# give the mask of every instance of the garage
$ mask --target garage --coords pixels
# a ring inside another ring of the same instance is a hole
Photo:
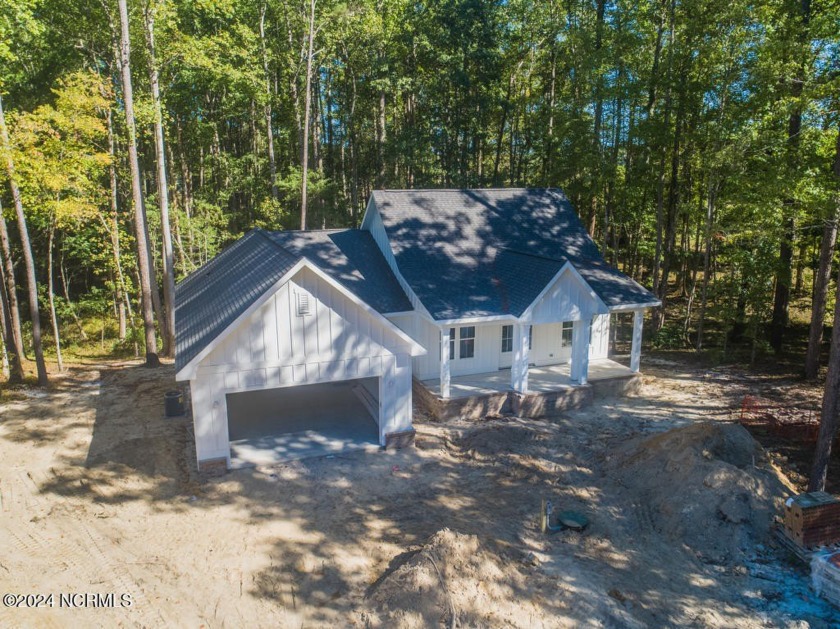
[[[176,379],[189,382],[196,454],[199,470],[215,473],[218,469],[255,466],[367,447],[401,447],[413,442],[411,359],[426,351],[382,314],[408,307],[395,297],[386,298],[394,289],[381,279],[387,267],[372,240],[353,237],[345,248],[360,247],[364,275],[332,244],[321,259],[347,262],[332,271],[354,287],[353,291],[296,250],[291,251],[256,229],[180,284],[176,296],[176,326],[177,330]],[[306,234],[316,245],[331,235],[327,232],[316,237]],[[314,259],[319,250],[307,249]]]
[[[335,382],[230,393],[226,397],[232,469],[333,454],[342,451],[379,448],[378,406],[379,378],[365,378]]]

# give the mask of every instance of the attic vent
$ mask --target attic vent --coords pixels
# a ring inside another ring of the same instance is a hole
[[[308,293],[297,293],[297,312],[298,316],[304,316],[310,314],[310,297]]]

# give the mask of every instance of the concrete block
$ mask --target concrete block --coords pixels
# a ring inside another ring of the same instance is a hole
[[[198,462],[198,469],[202,476],[209,478],[219,477],[225,475],[227,472],[227,458],[214,458],[212,459],[206,459]]]
[[[405,431],[386,433],[385,438],[385,449],[400,449],[413,446],[415,441],[416,431],[412,429]]]

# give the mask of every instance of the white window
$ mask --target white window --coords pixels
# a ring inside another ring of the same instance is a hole
[[[504,353],[512,352],[513,344],[513,325],[502,325],[501,348],[501,352]]]
[[[562,323],[561,342],[561,347],[569,347],[572,345],[573,337],[573,322],[567,321]]]
[[[459,331],[460,332],[459,355],[459,359],[473,358],[475,351],[475,326],[470,326],[468,327],[461,327]]]
[[[473,358],[475,354],[475,326],[467,326],[469,327],[450,328],[449,342],[450,356],[450,360]],[[456,355],[456,348],[458,352]]]

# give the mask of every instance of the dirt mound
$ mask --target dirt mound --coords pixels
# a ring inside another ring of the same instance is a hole
[[[466,535],[444,528],[433,535],[426,544],[381,578],[371,589],[368,599],[369,612],[365,614],[366,625],[372,627],[399,627],[403,629],[447,626],[503,626],[522,627],[533,626],[528,620],[543,617],[544,611],[532,602],[529,590],[543,579],[533,576],[529,580],[509,561],[503,563],[500,557],[484,548],[475,535]]]
[[[774,516],[786,492],[783,483],[772,469],[762,448],[740,424],[696,423],[651,437],[631,441],[609,457],[608,472],[627,489],[627,495],[639,510],[642,521],[649,521],[657,532],[692,549],[702,560],[719,564],[738,562],[752,545],[759,543],[767,536]]]
[[[547,423],[530,421],[526,423],[520,420],[512,420],[482,425],[464,432],[454,443],[457,448],[475,458],[479,458],[498,455],[530,453],[535,449],[540,449],[549,445],[551,441],[557,437],[557,427]]]

